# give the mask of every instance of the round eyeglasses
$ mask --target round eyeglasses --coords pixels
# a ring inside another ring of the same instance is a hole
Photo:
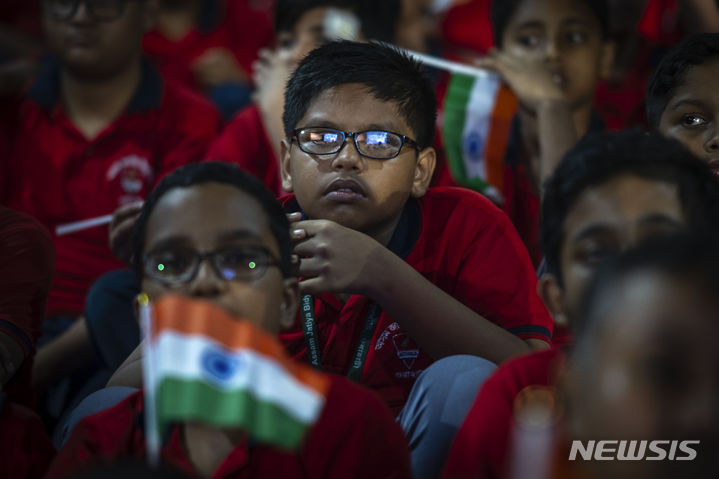
[[[175,286],[189,283],[196,277],[200,265],[205,259],[209,259],[213,270],[220,279],[227,281],[252,281],[258,279],[264,275],[268,267],[275,266],[282,268],[279,260],[273,256],[270,251],[262,247],[228,247],[209,252],[201,253],[191,249],[164,249],[157,251],[150,251],[143,257],[144,272],[149,277],[170,286]]]
[[[332,128],[316,127],[295,129],[293,133],[301,150],[306,153],[316,155],[330,155],[338,153],[345,145],[347,138],[353,139],[358,152],[363,156],[374,159],[391,159],[397,157],[405,144],[409,145],[420,151],[418,143],[404,135],[388,131],[378,130],[369,130],[358,132],[348,132]]]

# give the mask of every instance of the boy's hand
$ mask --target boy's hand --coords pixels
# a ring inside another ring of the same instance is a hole
[[[117,208],[113,214],[112,220],[109,226],[109,240],[110,246],[114,254],[122,261],[127,264],[131,263],[132,249],[133,245],[131,239],[132,231],[136,220],[139,215],[143,205],[142,201],[125,204]]]
[[[563,73],[543,60],[530,61],[518,59],[492,48],[487,56],[477,61],[477,66],[494,71],[501,75],[504,80],[518,97],[521,103],[535,111],[544,102],[566,102],[564,91],[567,81]]]
[[[327,220],[310,220],[302,221],[299,212],[288,216],[291,222],[291,236],[295,243],[294,252],[300,259],[299,275],[302,279],[299,284],[301,294],[318,294],[327,292],[336,293],[361,294],[372,297],[372,289],[377,273],[382,268],[384,255],[391,254],[386,248],[369,236]]]
[[[275,50],[263,49],[258,52],[258,59],[253,65],[253,80],[255,87],[255,91],[253,94],[253,100],[264,113],[267,113],[279,110],[281,112],[284,105],[284,94],[285,86],[290,77],[293,70],[292,62],[288,53],[284,50]]]
[[[206,87],[210,87],[228,83],[246,83],[248,79],[247,74],[238,63],[233,53],[229,50],[225,48],[211,48],[202,54],[191,66],[197,80],[201,84]]]

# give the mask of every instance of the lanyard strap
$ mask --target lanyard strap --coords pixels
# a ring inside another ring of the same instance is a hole
[[[353,356],[350,368],[347,374],[348,378],[356,382],[360,381],[369,348],[377,326],[381,312],[381,308],[374,302],[369,306],[369,311],[363,326],[357,348]],[[302,306],[303,330],[307,348],[309,352],[310,362],[316,369],[321,369],[321,356],[314,312],[314,298],[310,295],[304,295],[302,298]]]

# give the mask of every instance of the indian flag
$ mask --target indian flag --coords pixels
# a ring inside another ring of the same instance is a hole
[[[286,449],[296,449],[301,443],[304,436],[321,414],[329,385],[328,378],[308,367],[292,362],[274,337],[246,321],[238,319],[211,303],[177,296],[165,296],[156,303],[141,305],[141,316],[146,336],[143,355],[148,449],[149,458],[159,453],[160,434],[171,422],[184,421],[199,422],[223,428],[239,428],[247,432],[253,440]]]
[[[443,107],[442,138],[453,179],[461,185],[483,193],[495,200],[501,199],[503,164],[513,117],[517,109],[517,99],[497,74],[486,72],[480,72],[474,75],[459,73],[452,74]]]

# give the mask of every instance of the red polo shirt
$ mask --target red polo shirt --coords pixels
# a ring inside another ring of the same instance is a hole
[[[147,33],[143,40],[143,50],[160,69],[165,77],[190,88],[198,88],[192,69],[193,63],[206,52],[213,48],[224,48],[232,53],[238,63],[248,75],[248,81],[251,77],[252,64],[257,58],[258,50],[271,44],[273,40],[273,33],[269,1],[255,2],[232,0],[204,0],[203,11],[196,25],[183,37],[177,40],[169,39],[156,29]]]
[[[514,407],[515,399],[523,389],[529,386],[555,386],[560,371],[564,363],[565,355],[562,349],[554,348],[515,358],[500,366],[495,372],[483,385],[473,405],[456,436],[446,463],[443,477],[447,479],[481,478],[486,479],[508,477],[508,462],[512,448],[512,431],[514,424]]]
[[[219,115],[207,101],[189,91],[165,83],[153,67],[144,63],[141,83],[125,112],[94,139],[88,140],[69,120],[59,99],[59,65],[51,62],[28,92],[17,113],[17,132],[11,140],[7,169],[7,193],[3,201],[12,208],[33,215],[52,233],[57,255],[56,273],[47,308],[48,315],[77,315],[83,311],[86,292],[92,282],[103,273],[124,266],[114,256],[109,248],[107,227],[98,227],[63,236],[55,236],[55,227],[62,224],[113,213],[117,206],[143,198],[163,175],[182,165],[201,159],[219,129]]]
[[[51,285],[55,261],[55,255],[51,238],[47,231],[36,221],[28,216],[0,206],[0,331],[13,339],[23,349],[25,360],[21,369],[5,387],[12,400],[27,405],[33,404],[30,382],[32,362],[36,342],[41,332],[41,326],[44,316],[46,299]]]
[[[551,342],[552,320],[536,292],[537,278],[527,252],[507,216],[481,194],[464,189],[451,187],[431,188],[422,199],[408,201],[390,244],[389,248],[435,285],[490,321],[525,339],[536,338]],[[382,313],[372,339],[360,383],[378,392],[395,414],[402,408],[417,377],[433,360],[400,326],[394,319]],[[347,373],[372,301],[363,296],[353,295],[343,306],[332,293],[315,297],[314,305],[323,371],[343,375]],[[306,360],[308,356],[301,320],[299,314],[295,326],[279,336],[292,356]],[[284,203],[287,210],[295,210],[299,207],[291,195]]]
[[[209,150],[206,159],[212,161],[222,161],[236,164],[243,170],[262,180],[266,187],[278,196],[286,194],[282,189],[279,162],[264,127],[259,108],[253,104],[240,111],[225,127],[222,133],[212,145]]]
[[[55,454],[55,449],[46,432],[42,422],[36,414],[27,408],[8,402],[1,406],[0,419],[0,476],[4,479],[38,479],[43,477]]]
[[[299,451],[292,453],[261,444],[239,444],[228,456],[213,475],[213,479],[230,478],[236,479],[273,477],[286,479],[301,478],[333,479],[340,478],[411,478],[407,443],[402,431],[376,395],[357,386],[342,378],[332,377],[331,384],[322,414],[309,433]],[[84,467],[123,458],[143,459],[145,455],[145,439],[142,426],[143,397],[141,393],[136,393],[114,407],[83,420],[74,429],[70,438],[51,465],[47,478],[73,478]],[[188,473],[192,477],[198,477],[182,443],[179,427],[174,427],[160,454],[163,462]]]

